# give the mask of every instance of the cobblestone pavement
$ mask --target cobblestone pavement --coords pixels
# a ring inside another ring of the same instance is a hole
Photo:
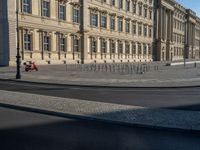
[[[171,110],[165,109],[158,109],[142,107],[114,104],[98,102],[93,102],[89,101],[72,99],[66,98],[62,98],[32,94],[28,94],[15,92],[5,91],[0,90],[0,106],[8,106],[8,105],[21,107],[26,108],[33,110],[34,109],[37,113],[37,110],[41,110],[50,114],[65,116],[69,117],[70,116],[74,117],[85,118],[95,120],[108,121],[108,122],[132,125],[146,126],[156,128],[163,128],[179,130],[199,132],[200,130],[200,112],[190,111]]]
[[[200,86],[200,64],[197,64],[196,69],[193,64],[187,65],[185,68],[183,65],[175,66],[166,66],[162,63],[152,63],[148,65],[153,69],[143,74],[131,73],[128,74],[124,72],[118,73],[103,72],[85,71],[66,71],[66,65],[59,65],[39,66],[39,71],[37,72],[34,71],[30,72],[24,72],[24,66],[21,67],[22,73],[22,81],[42,82],[47,83],[69,84],[82,85],[90,85],[113,86],[117,86],[122,87],[126,86],[133,87],[165,87],[188,86]],[[0,79],[15,79],[16,70],[15,67],[0,67]],[[154,66],[158,66],[158,70],[154,70]]]
[[[61,114],[74,116],[85,117],[92,119],[96,119],[127,124],[147,126],[162,128],[181,129],[200,131],[200,112],[196,111],[186,111],[162,109],[157,109],[141,107],[114,104],[110,104],[99,102],[81,101],[73,99],[60,98],[47,96],[4,91],[0,91],[0,105],[5,104],[30,108]],[[200,86],[200,65],[198,64],[196,68],[192,65],[182,66],[165,66],[162,64],[156,64],[160,68],[157,70],[152,70],[144,74],[109,73],[103,72],[94,72],[66,71],[66,65],[39,66],[39,71],[25,72],[22,66],[22,77],[21,81],[41,82],[48,83],[69,84],[86,85],[115,86],[124,87],[128,86],[133,87],[161,87],[194,86]],[[15,67],[0,67],[0,79],[15,79],[16,69]]]

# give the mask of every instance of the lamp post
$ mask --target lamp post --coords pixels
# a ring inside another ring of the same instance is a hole
[[[20,70],[21,58],[20,53],[19,40],[20,36],[19,38],[19,0],[16,0],[16,21],[17,27],[16,25],[17,35],[17,48],[16,63],[16,67],[17,65],[16,72],[16,79],[21,79],[21,74]]]

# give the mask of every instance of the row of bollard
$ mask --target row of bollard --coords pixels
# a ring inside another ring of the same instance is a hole
[[[152,67],[152,66],[145,64],[139,64],[137,65],[132,63],[122,64],[109,64],[105,63],[103,64],[67,64],[66,67],[66,71],[68,72],[72,71],[81,72],[102,72],[111,73],[128,74],[143,74],[147,72],[151,71]],[[154,71],[158,70],[158,66],[153,66]]]

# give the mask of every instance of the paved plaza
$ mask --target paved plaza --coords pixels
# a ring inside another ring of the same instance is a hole
[[[116,66],[115,70],[111,72],[110,70],[104,66],[96,66],[97,70],[87,69],[78,69],[82,67],[75,65],[58,65],[38,66],[40,71],[24,72],[24,66],[22,66],[21,71],[22,77],[21,81],[26,81],[48,83],[66,84],[79,85],[85,85],[106,86],[129,87],[160,87],[195,86],[200,86],[200,64],[191,63],[186,65],[187,66],[182,65],[172,66],[166,66],[166,63],[151,63],[147,64],[134,64],[134,68],[128,65],[124,64],[121,68]],[[16,69],[15,67],[4,67],[0,69],[0,79],[15,79]],[[95,66],[90,65],[91,68]]]

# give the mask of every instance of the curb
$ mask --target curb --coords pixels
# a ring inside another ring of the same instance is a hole
[[[180,86],[122,86],[106,85],[98,85],[82,84],[81,85],[75,84],[71,84],[57,83],[53,83],[32,81],[23,80],[11,79],[0,79],[0,81],[10,81],[24,83],[40,84],[47,85],[64,86],[78,87],[93,88],[119,88],[123,89],[132,88],[137,88],[141,89],[143,88],[148,89],[152,88],[151,89],[170,89],[174,88],[172,89],[185,88],[199,88],[200,86],[200,85],[196,85]]]
[[[35,113],[39,113],[41,114],[54,116],[59,117],[74,119],[80,120],[91,121],[99,122],[109,124],[124,126],[131,127],[142,128],[146,128],[156,130],[174,131],[175,132],[187,133],[200,134],[200,130],[187,129],[177,128],[171,128],[158,126],[154,126],[142,124],[132,123],[125,122],[112,120],[104,119],[90,116],[78,115],[63,113],[54,111],[50,111],[41,109],[34,108],[22,106],[13,105],[9,104],[6,104],[0,103],[0,107],[8,108],[11,109],[15,109],[19,110],[32,112]]]

